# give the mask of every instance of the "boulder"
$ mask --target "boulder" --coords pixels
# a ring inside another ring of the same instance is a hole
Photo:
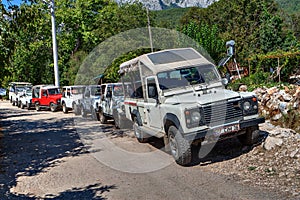
[[[264,149],[268,151],[276,147],[277,146],[281,146],[283,144],[283,140],[280,138],[273,137],[269,136],[269,138],[268,136],[263,144]]]

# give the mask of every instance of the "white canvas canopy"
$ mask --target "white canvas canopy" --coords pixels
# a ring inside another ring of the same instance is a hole
[[[142,55],[129,61],[122,63],[120,67],[119,73],[121,74],[129,71],[133,71],[137,70],[138,63],[142,63],[146,67],[153,73],[151,74],[156,74],[160,72],[173,69],[177,69],[183,67],[196,65],[203,64],[213,64],[198,52],[192,48],[179,48],[177,49],[170,49],[156,52]]]

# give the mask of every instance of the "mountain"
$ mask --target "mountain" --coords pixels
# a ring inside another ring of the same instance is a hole
[[[286,13],[293,14],[299,14],[300,10],[300,0],[275,0]]]
[[[201,7],[206,8],[206,7],[219,0],[138,0],[142,3],[148,8],[151,10],[162,10],[170,8],[177,8],[196,7]],[[131,0],[117,0],[117,2],[126,2]]]

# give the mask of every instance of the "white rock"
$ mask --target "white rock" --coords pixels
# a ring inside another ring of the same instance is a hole
[[[279,174],[279,178],[286,176],[285,175],[285,173],[284,172],[280,172]]]
[[[269,135],[269,138],[268,136],[263,144],[264,149],[269,150],[270,150],[276,147],[277,146],[281,146],[283,144],[283,140],[279,138],[271,137]]]
[[[287,94],[283,95],[282,94],[283,99],[288,102],[292,100],[293,97],[291,95]]]
[[[277,87],[273,87],[268,89],[267,88],[267,93],[270,95],[272,95],[278,91]]]
[[[281,112],[282,113],[286,115],[289,113],[287,113],[288,111],[288,103],[286,102],[280,102],[279,104],[279,108]]]
[[[272,120],[276,121],[280,119],[282,116],[282,114],[280,113],[278,114],[273,117],[272,116]]]
[[[298,149],[294,150],[293,152],[291,152],[290,156],[291,158],[295,158],[296,154],[298,153]]]

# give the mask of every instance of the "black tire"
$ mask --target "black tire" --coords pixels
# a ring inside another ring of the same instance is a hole
[[[74,114],[76,115],[80,115],[80,108],[81,107],[77,106],[78,105],[74,103],[72,107],[73,109]]]
[[[122,126],[119,115],[117,112],[118,111],[114,112],[113,116],[114,120],[115,127],[118,129],[120,129]]]
[[[87,115],[86,111],[85,111],[83,106],[81,106],[81,115],[82,117],[86,117]]]
[[[191,145],[188,141],[184,139],[178,129],[174,126],[170,126],[168,130],[168,143],[171,153],[177,164],[184,166],[191,164],[192,160],[192,152]]]
[[[26,103],[26,107],[29,111],[30,109],[30,105],[27,101]]]
[[[35,107],[36,111],[40,111],[41,110],[40,105],[37,101],[35,104]]]
[[[12,106],[15,106],[16,105],[15,101],[12,101]]]
[[[12,101],[12,96],[10,99],[10,103],[14,103]]]
[[[134,117],[133,129],[134,133],[135,136],[140,143],[145,143],[149,141],[149,136],[138,130],[139,125],[136,117]]]
[[[246,129],[246,133],[238,136],[239,141],[244,145],[251,145],[256,144],[259,140],[259,130],[258,125],[254,126],[253,126]]]
[[[22,105],[21,101],[18,101],[18,105],[17,105],[20,109],[21,107],[21,103]]]
[[[62,105],[62,107],[63,113],[67,114],[68,113],[68,109],[65,103],[65,101]]]
[[[95,120],[100,121],[100,117],[98,113],[97,113],[95,109],[91,108],[91,116],[93,120]]]
[[[54,103],[50,103],[50,110],[53,112],[57,111],[56,110],[56,105],[55,107]]]
[[[99,113],[99,117],[100,123],[104,124],[107,123],[107,117],[104,115],[102,109]]]

